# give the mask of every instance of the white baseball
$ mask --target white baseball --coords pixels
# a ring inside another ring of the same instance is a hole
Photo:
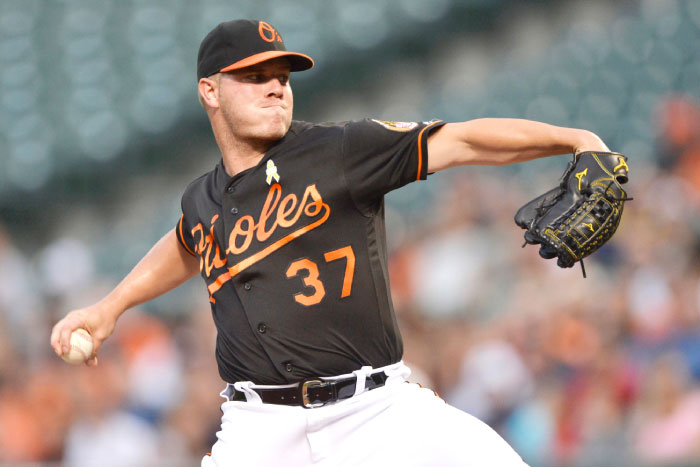
[[[70,342],[70,350],[62,356],[63,360],[71,364],[77,365],[83,363],[92,355],[93,349],[93,342],[89,333],[84,329],[78,329],[71,333]]]

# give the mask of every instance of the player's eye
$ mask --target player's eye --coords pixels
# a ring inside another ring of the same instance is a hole
[[[278,75],[274,74],[256,73],[251,73],[245,75],[244,79],[251,83],[262,84],[274,79],[277,79],[283,86],[287,84],[289,80],[289,76],[287,73]]]

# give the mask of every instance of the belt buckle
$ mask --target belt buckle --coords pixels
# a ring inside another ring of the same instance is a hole
[[[301,393],[302,405],[306,408],[317,408],[322,406],[326,404],[326,402],[312,402],[309,400],[308,393],[309,388],[321,388],[326,387],[331,383],[322,381],[317,379],[311,380],[306,380],[301,383]]]

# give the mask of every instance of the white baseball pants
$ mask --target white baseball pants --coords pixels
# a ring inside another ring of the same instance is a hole
[[[222,404],[222,424],[211,454],[202,459],[201,467],[246,466],[325,466],[330,467],[353,466],[421,466],[522,467],[526,465],[511,447],[490,427],[474,417],[448,405],[432,391],[406,381],[410,371],[402,362],[390,366],[373,370],[369,366],[353,373],[384,371],[390,376],[384,386],[367,392],[359,386],[354,397],[313,409],[262,403],[255,393],[249,390],[251,383],[235,383],[236,388],[247,393],[248,402],[229,401]]]

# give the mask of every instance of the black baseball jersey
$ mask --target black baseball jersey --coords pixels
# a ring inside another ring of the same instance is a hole
[[[294,121],[285,137],[267,152],[259,164],[230,178],[221,161],[212,171],[190,183],[182,198],[182,216],[175,230],[183,247],[200,261],[201,274],[208,289],[217,334],[216,355],[221,377],[227,382],[252,381],[258,384],[286,384],[310,377],[346,374],[366,365],[381,367],[401,360],[403,347],[390,297],[385,233],[383,196],[391,190],[427,176],[427,140],[429,132],[441,126],[443,122],[391,122],[367,119],[353,122],[317,124]]]

